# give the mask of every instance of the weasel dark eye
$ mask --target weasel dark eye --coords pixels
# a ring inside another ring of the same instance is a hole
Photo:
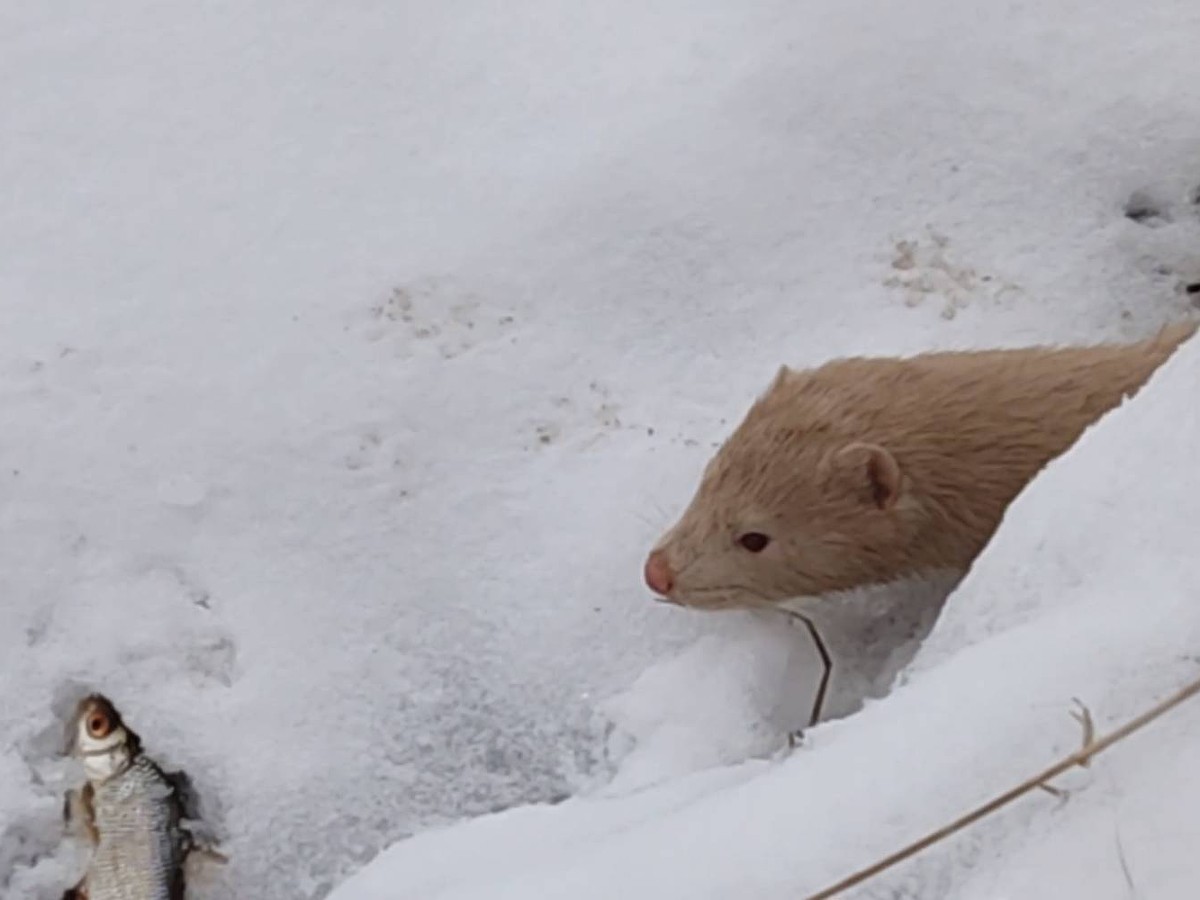
[[[770,542],[770,538],[764,534],[756,532],[750,532],[742,535],[737,542],[745,549],[753,553],[758,553],[765,549]]]

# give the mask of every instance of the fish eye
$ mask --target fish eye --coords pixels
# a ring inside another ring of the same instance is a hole
[[[742,535],[738,538],[738,543],[745,549],[752,553],[758,553],[764,550],[770,542],[770,537],[765,534],[757,532],[749,532]]]
[[[89,735],[94,738],[102,738],[107,736],[111,730],[111,724],[108,716],[104,713],[100,711],[95,711],[89,715],[86,721],[86,727]]]

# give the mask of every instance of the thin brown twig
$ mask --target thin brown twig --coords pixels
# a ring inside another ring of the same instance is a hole
[[[1076,766],[1087,766],[1093,758],[1200,692],[1200,679],[1197,679],[1158,704],[1107,735],[1087,741],[1091,731],[1091,716],[1085,712],[1077,716],[1084,730],[1085,743],[1079,749],[1043,771],[1027,779],[1017,786],[999,795],[949,824],[927,835],[898,851],[822,890],[808,896],[804,900],[827,900],[869,879],[972,824],[1027,793],[1040,788],[1049,780]]]

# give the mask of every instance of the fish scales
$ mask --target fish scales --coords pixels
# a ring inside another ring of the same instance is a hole
[[[96,786],[92,803],[99,840],[95,849],[87,880],[89,900],[175,900],[178,874],[184,855],[183,836],[179,828],[179,816],[173,789],[156,765],[146,757],[138,757],[123,774]]]

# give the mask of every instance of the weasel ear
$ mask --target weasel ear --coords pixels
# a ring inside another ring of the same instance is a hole
[[[880,445],[856,441],[834,452],[831,459],[833,474],[839,481],[849,486],[862,501],[870,504],[881,510],[891,509],[899,499],[902,487],[902,472],[896,459],[888,450]]]

